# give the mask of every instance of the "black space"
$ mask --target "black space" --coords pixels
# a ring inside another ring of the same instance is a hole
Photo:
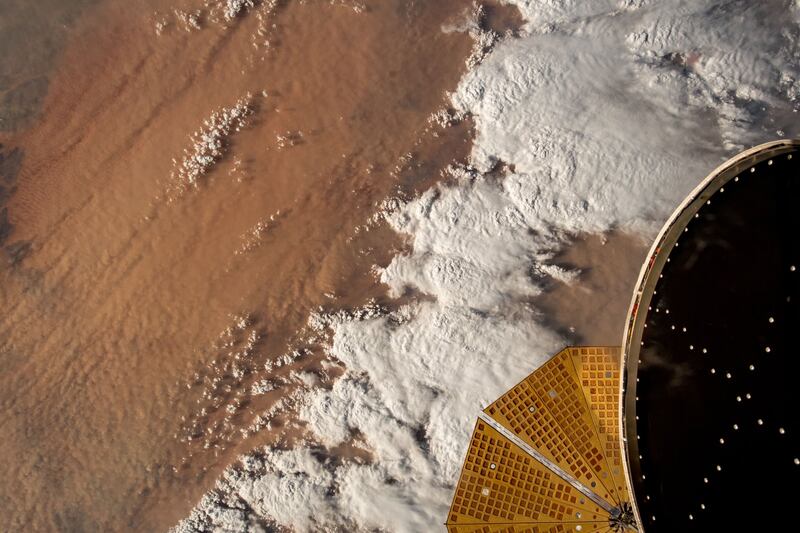
[[[647,533],[699,531],[795,530],[793,517],[800,492],[800,466],[793,461],[800,456],[800,445],[796,395],[800,392],[797,357],[800,328],[798,284],[800,280],[800,153],[794,151],[790,160],[785,153],[775,157],[772,165],[765,161],[740,173],[737,181],[729,180],[692,219],[670,253],[647,312],[636,389],[638,451],[642,459],[632,457],[635,495]]]

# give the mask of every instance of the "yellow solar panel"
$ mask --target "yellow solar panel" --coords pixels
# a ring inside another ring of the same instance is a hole
[[[569,352],[566,348],[557,354],[533,373],[488,407],[485,412],[551,461],[608,501],[619,501],[614,489],[615,484],[609,474],[610,469],[603,456],[604,447],[596,430],[579,382],[578,375]]]
[[[560,524],[542,524],[488,525],[448,526],[448,533],[577,533],[606,533],[612,531],[607,522],[584,522],[580,523]]]
[[[530,524],[539,522],[547,524],[573,522],[608,520],[608,513],[488,425],[482,421],[477,421],[448,517],[448,526],[491,524]]]
[[[622,467],[618,407],[620,379],[620,349],[615,347],[578,347],[564,349],[486,408],[476,424],[447,520],[448,533],[539,533],[583,531],[599,532],[636,530],[630,511],[628,491]]]
[[[575,347],[569,349],[579,376],[579,380],[590,409],[592,417],[603,445],[603,452],[610,468],[610,473],[614,481],[614,487],[620,500],[630,501],[623,470],[620,440],[619,405],[620,383],[620,361],[621,351],[619,347]]]

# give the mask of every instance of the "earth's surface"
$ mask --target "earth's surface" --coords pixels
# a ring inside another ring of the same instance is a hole
[[[476,412],[567,343],[619,344],[630,294],[649,241],[678,202],[714,167],[742,148],[775,138],[798,136],[800,7],[792,1],[350,0],[0,0],[0,409],[0,531],[436,531],[442,525]]]

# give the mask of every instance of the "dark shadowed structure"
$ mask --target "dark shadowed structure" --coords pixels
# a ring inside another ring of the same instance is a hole
[[[713,172],[678,209],[657,240],[640,278],[625,338],[626,378],[624,417],[630,481],[640,522],[647,533],[686,531],[732,531],[784,529],[790,522],[791,507],[800,477],[800,443],[795,394],[798,372],[795,344],[800,320],[797,303],[800,274],[800,217],[796,206],[800,196],[799,143],[780,141],[746,151]]]

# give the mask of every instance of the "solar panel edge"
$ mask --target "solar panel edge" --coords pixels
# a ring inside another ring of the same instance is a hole
[[[512,523],[572,523],[608,520],[608,515],[592,501],[588,500],[566,481],[489,425],[480,420],[476,424],[449,511],[446,526],[493,524],[504,523],[510,517]],[[515,466],[519,467],[513,479],[507,473]],[[531,519],[531,514],[541,516],[541,520]],[[481,487],[480,495],[475,489]]]
[[[541,405],[546,406],[548,399],[538,392],[535,385],[540,379],[541,374],[550,370],[549,366],[571,358],[571,350],[615,348],[617,347],[577,346],[565,346],[544,363],[511,388],[483,411],[548,459],[588,487],[599,482],[607,494],[604,499],[611,500],[618,504],[617,498],[610,496],[616,493],[609,488],[595,472],[589,473],[589,467],[593,460],[580,451],[582,444],[577,444],[555,414],[547,411],[533,413],[534,418],[546,418],[545,422],[536,424],[552,430],[558,428],[559,445],[554,447],[542,442],[537,442],[524,433],[519,433],[500,404],[504,403],[506,398],[528,387]],[[588,407],[584,402],[585,409],[581,412],[584,424],[591,432],[596,441],[596,447],[598,451],[602,448],[602,442],[593,425]],[[575,368],[570,375],[572,388],[581,388]],[[569,452],[570,457],[560,458],[557,451],[561,454]],[[573,468],[570,458],[577,466]],[[567,448],[562,445],[569,443]],[[579,398],[583,395],[576,393]]]
[[[606,446],[604,453],[610,475],[614,482],[616,493],[620,502],[630,502],[630,496],[622,462],[624,461],[620,429],[619,410],[621,374],[621,346],[596,346],[584,347],[576,346],[569,349],[577,371],[580,384],[584,394],[595,429]],[[592,395],[592,380],[597,378],[592,376],[592,368],[586,368],[586,358],[603,358],[602,363],[605,368],[601,379],[606,382],[602,385],[598,384],[594,386],[608,388],[613,396],[612,401],[605,406],[605,410],[609,411],[612,418],[612,427],[605,430],[603,422],[599,417],[599,403]],[[611,462],[615,455],[620,465],[615,469],[615,465]],[[609,456],[609,447],[613,455]]]
[[[590,427],[594,430],[594,435],[601,444],[602,461],[605,463],[607,478],[613,480],[613,474],[607,457],[602,446],[602,440],[601,433],[592,413],[591,404],[590,400],[586,396],[580,377],[581,377],[574,360],[570,353],[567,359],[572,366],[575,373],[577,389],[581,392],[578,396],[582,398],[585,409],[584,412],[587,415],[591,425]],[[622,500],[616,489],[616,483],[614,483],[610,491],[615,497],[615,502],[619,508]],[[599,482],[608,489],[608,484],[603,479],[601,474]],[[591,347],[596,349],[598,347]]]

